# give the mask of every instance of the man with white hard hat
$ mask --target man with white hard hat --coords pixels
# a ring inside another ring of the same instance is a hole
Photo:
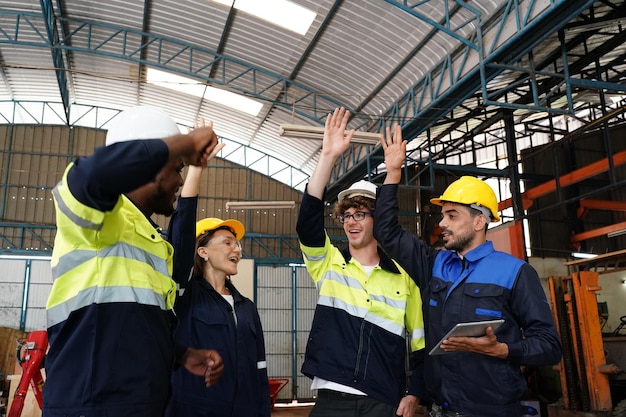
[[[420,294],[417,286],[400,266],[379,249],[373,235],[373,213],[375,209],[377,187],[369,181],[359,181],[340,193],[333,212],[348,238],[348,247],[343,251],[332,244],[324,228],[324,192],[331,170],[337,159],[349,147],[353,131],[344,134],[350,113],[341,107],[327,117],[320,158],[304,193],[296,228],[307,269],[317,287],[319,295],[302,368],[302,373],[313,380],[311,388],[319,391],[310,417],[335,417],[350,409],[351,415],[363,417],[413,416],[422,390],[422,373],[420,369],[425,345]],[[405,360],[407,343],[405,336],[408,332],[414,367],[409,385],[406,386]]]
[[[114,416],[153,417],[162,415],[169,393],[170,374],[174,366],[182,365],[209,385],[214,384],[221,374],[221,358],[213,351],[204,351],[175,346],[173,342],[175,284],[172,278],[173,247],[161,237],[158,226],[150,218],[153,214],[172,215],[177,191],[183,182],[181,174],[184,163],[204,166],[219,142],[211,127],[197,129],[182,135],[175,122],[166,114],[156,108],[136,106],[121,113],[113,121],[106,140],[107,146],[96,149],[92,156],[79,158],[69,164],[62,178],[53,191],[56,210],[57,230],[52,258],[53,286],[47,304],[47,327],[50,346],[45,363],[47,378],[43,396],[43,415],[47,417],[68,416]]]

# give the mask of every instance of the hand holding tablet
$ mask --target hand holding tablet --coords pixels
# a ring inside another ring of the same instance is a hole
[[[437,355],[442,354],[453,353],[455,352],[447,352],[440,348],[443,342],[443,341],[451,337],[476,337],[485,335],[485,331],[487,327],[491,327],[494,331],[505,321],[502,319],[498,319],[496,320],[480,321],[476,322],[458,323],[443,337],[441,339],[429,353],[429,355]]]

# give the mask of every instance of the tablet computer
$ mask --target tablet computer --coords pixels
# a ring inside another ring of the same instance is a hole
[[[451,337],[472,337],[483,336],[487,327],[491,326],[494,331],[505,321],[502,319],[493,320],[461,323],[456,324],[435,346],[429,353],[429,355],[434,355],[450,353],[456,353],[454,352],[447,352],[440,348],[443,341]]]

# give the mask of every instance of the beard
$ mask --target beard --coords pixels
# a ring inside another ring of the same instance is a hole
[[[159,182],[157,185],[157,191],[152,199],[152,204],[154,209],[154,213],[159,215],[163,215],[168,217],[172,215],[175,210],[173,202],[174,196],[170,193],[166,192],[162,187]]]
[[[469,248],[473,240],[473,235],[470,231],[466,233],[457,234],[452,233],[444,243],[445,248],[460,253],[464,252],[465,250]],[[451,236],[454,239],[450,239]]]

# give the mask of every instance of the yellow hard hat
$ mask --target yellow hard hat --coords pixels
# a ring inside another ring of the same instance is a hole
[[[474,205],[488,209],[491,214],[491,221],[496,222],[500,220],[498,212],[498,205],[495,193],[489,185],[483,181],[477,178],[469,176],[464,176],[450,184],[439,198],[434,198],[430,200],[431,203],[441,206],[446,202],[457,203],[470,206]]]
[[[245,229],[242,223],[237,220],[231,219],[224,220],[217,218],[206,218],[201,220],[196,223],[196,238],[208,231],[214,230],[220,227],[225,226],[231,229],[234,233],[237,240],[241,240],[245,233]]]

